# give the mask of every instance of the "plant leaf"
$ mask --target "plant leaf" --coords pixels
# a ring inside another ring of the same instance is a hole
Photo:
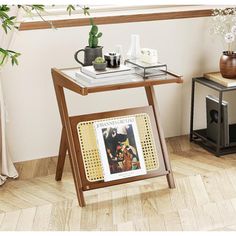
[[[84,15],[90,15],[89,11],[90,9],[91,8],[85,6],[82,8],[83,10]]]
[[[100,32],[99,32],[96,37],[98,38],[102,37],[103,34]]]
[[[69,15],[71,15],[72,11],[76,10],[74,9],[76,8],[72,5],[68,5],[66,10],[68,11]]]
[[[98,27],[96,25],[92,25],[91,31],[90,32],[94,35],[96,35],[98,32]]]

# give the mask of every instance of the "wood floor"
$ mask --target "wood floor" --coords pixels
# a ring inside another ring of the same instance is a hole
[[[167,141],[176,183],[176,189],[168,189],[165,177],[158,178],[102,189],[85,192],[85,198],[88,205],[84,208],[79,208],[77,201],[72,176],[68,168],[61,182],[54,181],[55,160],[46,160],[47,164],[36,164],[28,176],[33,176],[34,171],[37,177],[27,179],[23,164],[16,166],[23,176],[18,181],[8,181],[0,190],[0,230],[82,230],[134,230],[138,231],[145,230],[151,231],[158,230],[164,231],[201,230],[236,230],[236,155],[229,155],[219,158],[212,155],[194,144],[189,144],[187,136],[167,139]],[[49,175],[43,176],[44,171]]]

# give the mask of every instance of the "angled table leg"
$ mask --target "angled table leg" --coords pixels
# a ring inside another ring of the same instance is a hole
[[[160,140],[160,142],[164,159],[164,161],[167,171],[169,171],[169,174],[166,175],[167,180],[169,188],[175,188],[175,184],[171,167],[170,163],[167,149],[164,135],[160,121],[160,116],[158,104],[157,102],[155,93],[154,88],[153,86],[147,86],[149,87],[145,87],[147,99],[150,106],[151,105],[153,108],[153,110],[157,127]]]
[[[64,92],[63,87],[57,84],[57,81],[58,77],[53,73],[52,73],[57,100],[61,118],[62,124],[65,130],[66,142],[68,146],[68,148],[70,160],[74,182],[75,184],[76,190],[79,206],[82,206],[81,207],[85,206],[85,201],[82,186],[82,182],[79,170],[79,166],[73,138],[69,117],[67,106]],[[62,155],[64,151],[62,147]]]
[[[61,138],[59,152],[57,165],[56,172],[55,180],[58,181],[60,181],[61,180],[64,167],[65,162],[66,154],[68,147],[67,148],[66,132],[64,127],[63,126],[61,134]]]

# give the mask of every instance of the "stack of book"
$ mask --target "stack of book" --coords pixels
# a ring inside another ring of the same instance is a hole
[[[208,73],[204,74],[204,77],[217,83],[222,85],[226,87],[235,87],[236,85],[236,78],[234,79],[228,79],[223,77],[220,72],[211,72],[213,73]]]
[[[113,81],[121,81],[121,82],[126,79],[127,79],[127,75],[129,75],[133,73],[133,69],[124,65],[120,65],[120,67],[118,68],[106,68],[106,70],[102,71],[96,71],[93,66],[88,66],[82,67],[79,71],[75,72],[75,74],[79,82],[81,82],[86,85],[100,84],[109,83]]]

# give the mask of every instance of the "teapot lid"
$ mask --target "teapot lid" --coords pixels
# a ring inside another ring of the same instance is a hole
[[[104,55],[104,56],[113,57],[120,57],[120,54],[115,52],[109,52],[105,54]]]

